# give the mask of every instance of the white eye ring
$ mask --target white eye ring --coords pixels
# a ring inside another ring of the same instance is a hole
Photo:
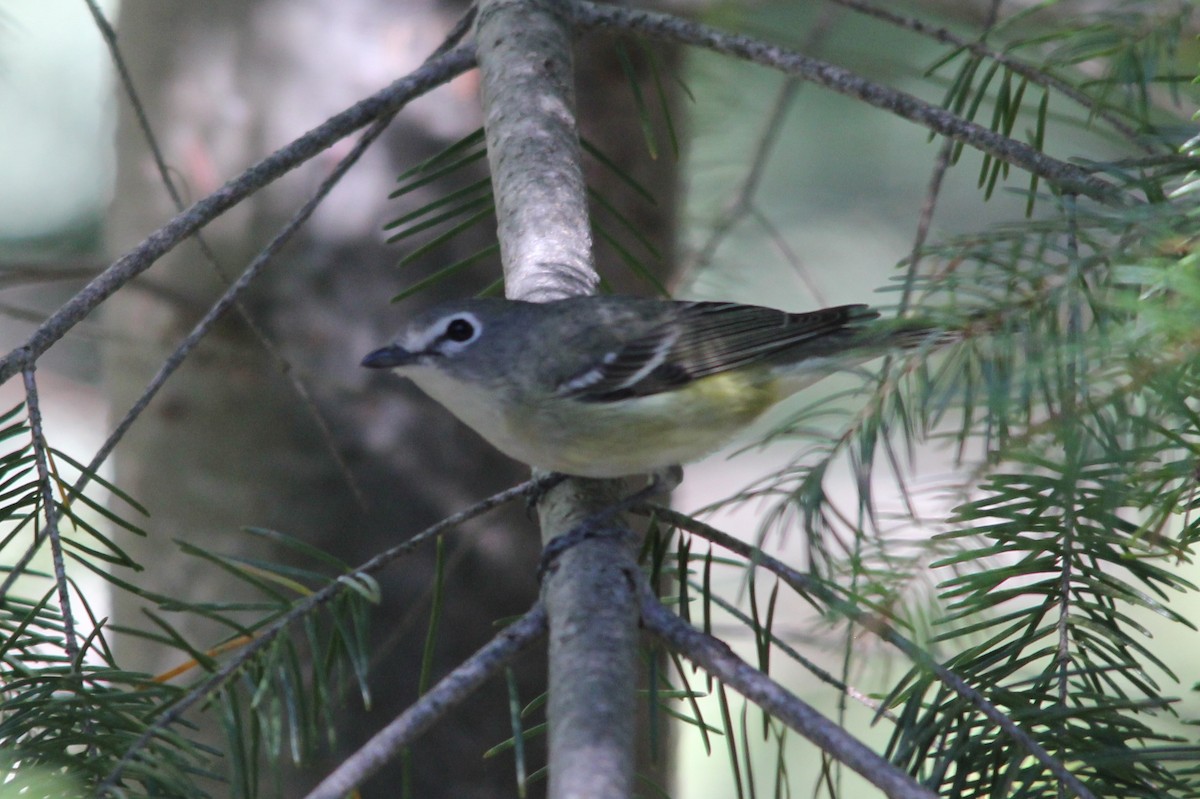
[[[436,348],[444,353],[455,353],[461,351],[477,340],[483,329],[483,325],[474,314],[467,312],[461,312],[440,321],[437,327]]]

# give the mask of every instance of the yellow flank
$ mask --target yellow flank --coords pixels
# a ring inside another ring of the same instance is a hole
[[[724,372],[698,380],[678,392],[670,392],[690,395],[688,402],[709,408],[723,418],[734,418],[743,420],[743,424],[748,424],[783,398],[777,390],[778,381],[762,381],[768,370],[761,368],[734,372]]]
[[[610,477],[656,469],[692,461],[724,445],[782,397],[765,369],[734,373],[723,373],[701,379],[682,388],[653,395],[606,403],[572,402],[565,413],[561,401],[546,403],[510,431],[514,434],[506,443],[523,451],[529,462],[554,470],[596,477]]]

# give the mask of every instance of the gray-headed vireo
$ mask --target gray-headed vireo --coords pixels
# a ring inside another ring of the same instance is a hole
[[[693,302],[611,296],[574,298],[542,304],[500,299],[466,299],[438,305],[414,317],[393,343],[367,355],[361,363],[370,368],[390,368],[413,382],[504,453],[533,466],[585,477],[612,477],[655,471],[698,459],[718,449],[777,402],[834,371],[897,347],[914,346],[936,334],[919,323],[870,323],[880,315],[863,305],[847,305],[806,313],[789,313],[768,308],[724,302]]]

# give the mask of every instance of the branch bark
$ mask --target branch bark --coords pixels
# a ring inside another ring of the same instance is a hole
[[[636,588],[639,573],[632,544],[636,540],[619,517],[598,527],[596,534],[563,551],[543,579],[543,600],[550,615],[548,707],[551,799],[625,799],[633,795],[636,729],[639,616]],[[547,541],[582,524],[589,526],[598,514],[607,514],[620,500],[622,481],[568,480],[548,493],[540,506],[543,538]]]
[[[476,33],[489,163],[491,169],[506,290],[508,297],[540,302],[593,293],[599,281],[593,265],[586,192],[576,120],[570,23],[559,4],[537,0],[493,0],[480,3]]]

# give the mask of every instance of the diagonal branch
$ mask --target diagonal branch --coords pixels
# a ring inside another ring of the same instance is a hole
[[[0,359],[0,384],[37,358],[105,300],[190,235],[249,195],[327,149],[330,145],[374,120],[397,111],[413,100],[471,68],[475,61],[473,45],[466,43],[427,62],[412,73],[333,117],[251,167],[153,233],[138,246],[112,264],[47,319],[24,343]]]
[[[438,721],[451,709],[459,705],[524,649],[547,632],[546,610],[539,603],[454,669],[358,750],[346,759],[307,795],[304,799],[338,799],[354,792],[359,786]]]
[[[254,640],[239,652],[237,656],[220,668],[154,719],[97,788],[97,795],[113,793],[126,769],[146,745],[198,703],[208,700],[223,686],[240,674],[247,661],[268,646],[294,622],[304,617],[345,590],[352,590],[358,576],[372,574],[448,530],[519,497],[546,490],[546,481],[529,480],[493,495],[430,526],[401,543],[374,556],[352,571],[300,601],[290,610],[256,633]]]
[[[580,0],[572,5],[576,23],[581,29],[611,28],[703,48],[773,68],[800,77],[844,95],[856,98],[1040,176],[1062,192],[1081,194],[1107,204],[1128,203],[1131,198],[1119,188],[1090,174],[1082,168],[1047,155],[1028,145],[1000,134],[905,92],[872,82],[848,70],[751,37],[727,32],[669,15]]]
[[[53,481],[49,467],[49,457],[48,446],[43,432],[42,419],[35,376],[35,364],[29,363],[23,370],[27,413],[38,480],[38,489],[46,521],[45,531],[36,536],[37,541],[50,540],[53,566],[60,611],[63,622],[64,650],[71,661],[72,669],[79,666],[80,651],[70,599],[70,587],[67,579],[59,521],[60,515],[54,497]]]
[[[647,584],[643,583],[641,608],[643,625],[666,645],[722,681],[819,746],[824,751],[858,773],[893,799],[935,799],[937,794],[919,784],[909,775],[885,759],[760,671],[738,657],[725,643],[689,625],[662,605]]]
[[[1041,763],[1080,799],[1095,799],[1094,795],[1059,761],[1003,712],[960,676],[937,661],[931,655],[882,621],[878,615],[865,612],[854,603],[837,595],[825,584],[791,567],[759,549],[724,532],[680,512],[665,508],[647,505],[636,509],[721,546],[770,571],[803,596],[817,600],[896,647],[916,665],[931,672],[948,688],[968,702]]]

